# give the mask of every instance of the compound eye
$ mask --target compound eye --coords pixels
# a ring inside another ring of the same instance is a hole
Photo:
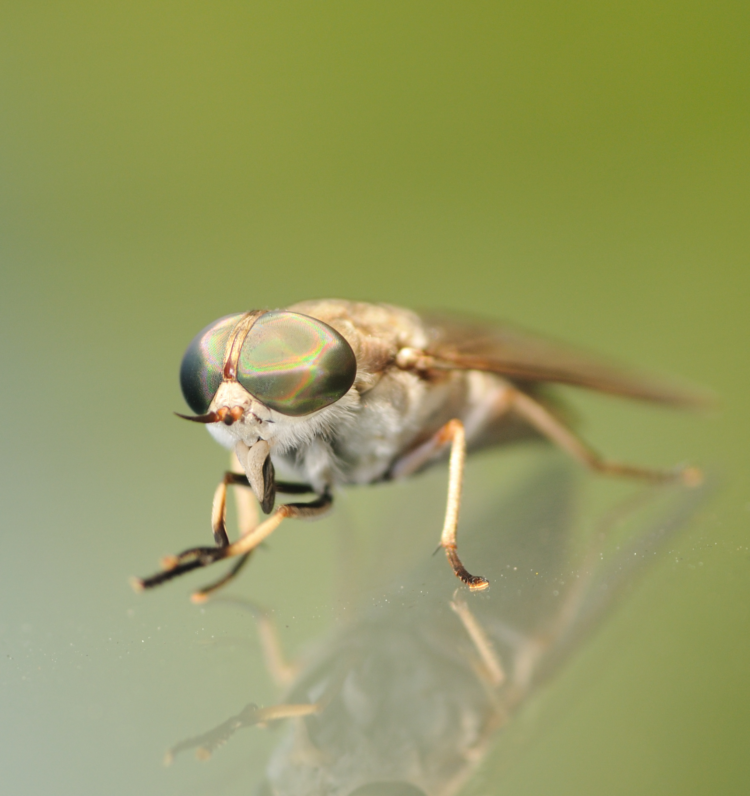
[[[337,401],[349,390],[355,379],[357,366],[355,356],[348,342],[335,330],[326,324],[309,316],[287,311],[274,311],[262,315],[252,327],[242,346],[237,369],[237,380],[247,391],[265,405],[285,415],[298,416],[309,414]]]
[[[183,395],[190,408],[198,415],[205,414],[222,381],[225,351],[231,332],[243,315],[237,314],[221,318],[205,328],[192,340],[183,357],[180,369],[180,383]]]

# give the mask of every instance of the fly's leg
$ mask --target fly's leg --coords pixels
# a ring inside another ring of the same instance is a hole
[[[212,547],[198,547],[189,549],[178,555],[165,558],[162,562],[163,570],[150,578],[133,580],[134,589],[141,590],[154,587],[193,570],[207,566],[219,561],[249,554],[263,541],[287,518],[312,519],[323,515],[332,505],[332,495],[325,493],[309,503],[296,503],[282,504],[267,518],[233,543]]]
[[[191,601],[195,603],[204,603],[214,593],[232,581],[240,572],[249,560],[251,553],[249,552],[240,557],[237,561],[225,575],[209,584],[194,592],[191,596]]]
[[[262,708],[250,703],[239,713],[220,724],[208,732],[181,742],[167,752],[164,759],[164,765],[170,765],[175,757],[179,752],[194,748],[198,759],[204,761],[208,760],[216,749],[224,744],[239,730],[246,727],[257,726],[264,727],[270,722],[288,718],[299,718],[319,712],[320,706],[316,703],[285,704]]]
[[[473,590],[483,590],[489,586],[489,581],[480,576],[473,576],[465,569],[457,553],[457,527],[460,505],[466,454],[466,442],[463,424],[459,420],[455,419],[448,422],[437,434],[437,445],[452,444],[449,462],[449,478],[446,511],[440,544],[443,548],[456,576]]]
[[[231,485],[250,487],[245,475],[239,472],[240,466],[234,452],[231,458],[231,465],[235,470],[225,472],[223,479],[216,488],[212,504],[211,523],[212,532],[217,548],[226,548],[230,544],[226,529],[226,509],[227,487]],[[207,551],[215,548],[197,547],[185,551],[179,556],[165,556],[161,562],[164,573],[145,579],[133,578],[130,582],[137,592],[160,584],[171,578],[164,576],[181,563],[186,571],[201,567],[200,558]],[[247,535],[257,524],[257,514],[249,492],[237,489],[235,493],[239,527],[241,536]],[[249,558],[249,554],[238,561],[226,576],[193,595],[194,601],[199,602],[207,599],[208,595],[227,583],[237,575]]]
[[[483,672],[491,689],[499,688],[506,680],[506,675],[500,659],[488,635],[461,595],[457,593],[451,603],[451,608],[458,617],[471,641],[482,663]]]
[[[278,688],[287,688],[297,675],[299,671],[298,663],[288,661],[283,649],[282,643],[275,623],[270,612],[260,605],[244,598],[229,596],[217,598],[213,604],[232,605],[250,613],[255,623],[266,669]]]
[[[247,477],[243,472],[235,453],[232,453],[231,462],[233,469],[225,473],[215,492],[212,506],[211,523],[212,531],[216,544],[216,548],[197,547],[187,550],[178,556],[167,556],[162,561],[163,573],[144,580],[135,579],[131,582],[136,590],[153,587],[177,575],[206,565],[200,562],[208,551],[220,548],[229,548],[230,544],[226,529],[226,512],[227,486],[235,486],[239,488],[234,491],[238,523],[241,539],[249,535],[258,525],[258,512],[252,495]],[[197,603],[204,602],[213,593],[227,584],[237,576],[249,559],[252,553],[252,549],[239,556],[236,563],[223,577],[192,594],[191,600]],[[276,482],[276,490],[283,493],[298,494],[310,493],[312,489],[308,485]]]
[[[451,449],[449,464],[449,479],[446,511],[440,544],[444,550],[456,576],[473,590],[482,590],[488,587],[489,583],[485,578],[471,575],[464,567],[457,553],[457,527],[466,454],[466,441],[464,427],[460,420],[454,419],[448,422],[429,440],[396,462],[391,472],[391,478],[401,478],[415,472],[436,456],[450,443]]]
[[[232,463],[236,470],[226,472],[215,493],[212,508],[211,524],[214,538],[218,547],[225,547],[230,544],[226,531],[226,506],[227,488],[230,484],[238,487],[234,492],[240,538],[249,534],[258,525],[258,514],[245,474],[235,471],[241,468],[233,452]],[[191,598],[193,602],[204,602],[213,593],[227,584],[237,576],[250,558],[251,553],[249,552],[239,558],[233,567],[221,578],[193,593]]]
[[[212,506],[211,525],[216,545],[220,547],[227,546],[229,542],[226,530],[226,509],[227,487],[231,485],[246,488],[235,490],[235,502],[237,510],[240,535],[244,536],[258,524],[258,515],[249,488],[247,477],[243,474],[232,471],[227,471],[223,479],[217,487],[214,497]]]
[[[290,718],[298,722],[305,717],[321,712],[326,703],[326,696],[313,703],[289,703],[260,708],[251,702],[238,713],[207,732],[182,741],[171,748],[164,758],[165,765],[171,764],[178,753],[195,748],[196,757],[201,760],[208,760],[216,749],[226,743],[240,729],[253,726],[263,727],[274,721]],[[298,672],[298,666],[286,661],[274,622],[267,611],[254,603],[235,598],[219,599],[223,602],[234,604],[251,612],[257,625],[261,646],[267,669],[277,686],[287,688]]]
[[[267,670],[278,687],[288,687],[296,675],[299,667],[295,664],[288,662],[284,654],[276,626],[269,614],[264,610],[252,606],[251,609],[254,615],[261,647]]]
[[[679,480],[690,486],[697,486],[703,480],[700,470],[693,467],[669,471],[641,467],[614,462],[603,459],[539,402],[522,391],[510,388],[505,399],[509,402],[510,410],[527,422],[542,435],[554,443],[588,468],[602,474],[635,478],[655,483]]]

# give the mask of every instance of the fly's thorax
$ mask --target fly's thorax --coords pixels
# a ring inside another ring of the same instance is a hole
[[[311,485],[316,492],[321,493],[345,482],[342,463],[334,449],[335,440],[341,435],[346,435],[349,430],[358,423],[361,400],[358,392],[353,389],[336,403],[307,416],[298,418],[275,416],[268,438],[272,460],[281,479],[301,482]]]
[[[355,354],[357,362],[357,373],[355,385],[361,394],[366,393],[377,385],[382,377],[393,365],[400,349],[407,347],[422,349],[427,345],[429,338],[424,325],[419,316],[411,310],[387,304],[379,304],[333,299],[303,301],[292,305],[288,309],[315,317],[334,328],[347,340]]]
[[[411,372],[392,367],[384,373],[376,386],[362,395],[355,422],[340,430],[331,441],[339,462],[342,483],[364,484],[377,482],[387,478],[394,464],[417,445],[429,438],[445,423],[457,416],[463,407],[466,390],[463,374],[452,374],[436,383],[432,383]]]

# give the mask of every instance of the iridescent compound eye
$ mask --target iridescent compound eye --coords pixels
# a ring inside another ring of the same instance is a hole
[[[236,314],[224,317],[206,327],[192,340],[183,357],[180,369],[180,383],[183,395],[190,408],[198,415],[205,414],[224,377],[222,372],[226,346],[232,331],[244,314]]]
[[[238,363],[237,380],[248,392],[268,407],[288,416],[300,416],[308,414],[335,402],[349,390],[356,376],[356,358],[348,342],[334,329],[320,321],[305,315],[287,311],[266,312],[255,322],[243,344]]]

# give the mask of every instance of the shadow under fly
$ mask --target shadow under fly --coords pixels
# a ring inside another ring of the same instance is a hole
[[[295,666],[285,663],[269,612],[245,601],[223,599],[253,614],[271,675],[284,690],[280,703],[263,709],[251,703],[217,727],[174,745],[167,758],[192,748],[205,760],[240,729],[288,720],[287,730],[269,759],[259,794],[370,796],[421,794],[447,796],[460,791],[516,714],[602,622],[624,590],[686,522],[706,492],[673,485],[647,488],[614,505],[587,524],[585,544],[581,540],[577,490],[569,468],[559,466],[536,471],[498,505],[495,499],[466,527],[466,540],[497,586],[469,604],[460,591],[450,589],[435,566],[408,574],[389,588],[374,592],[368,606],[334,636],[322,639],[309,657]],[[502,551],[485,529],[498,516],[505,517]]]

